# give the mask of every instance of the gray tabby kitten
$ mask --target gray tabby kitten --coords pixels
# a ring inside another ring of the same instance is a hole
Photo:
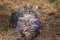
[[[13,13],[10,19],[10,25],[11,23],[14,27],[14,36],[16,39],[17,40],[22,40],[22,39],[25,40],[33,40],[33,38],[37,36],[39,31],[39,20],[38,15],[36,11],[36,9],[32,8],[27,8],[21,7],[23,8],[19,8],[21,9],[17,12]],[[24,38],[25,39],[23,39],[23,38]]]

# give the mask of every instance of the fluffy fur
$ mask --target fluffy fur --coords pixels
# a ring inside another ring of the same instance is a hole
[[[19,38],[19,39],[24,38],[26,39],[24,40],[32,40],[32,38],[34,38],[37,34],[38,36],[39,26],[39,20],[38,15],[35,9],[33,8],[22,8],[17,12],[13,13],[10,19],[10,24],[11,24],[15,27],[14,30],[14,35],[16,39]]]

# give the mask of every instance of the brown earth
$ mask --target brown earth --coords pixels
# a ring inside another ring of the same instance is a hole
[[[52,3],[49,3],[48,0],[0,0],[0,27],[4,26],[8,26],[9,28],[9,21],[8,23],[9,19],[9,18],[12,12],[18,11],[18,9],[26,4],[27,4],[28,7],[34,7],[38,10],[39,16],[39,18],[41,23],[40,26],[41,24],[40,28],[40,32],[39,36],[36,36],[38,37],[34,39],[37,40],[60,40],[60,0],[58,0]],[[0,40],[14,40],[13,35],[12,37],[13,33],[12,35],[13,31],[13,29],[11,28],[9,29],[7,30],[9,31],[0,31]]]

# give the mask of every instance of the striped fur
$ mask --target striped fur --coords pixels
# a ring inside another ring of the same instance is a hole
[[[38,36],[39,26],[39,20],[38,15],[35,9],[34,11],[34,8],[22,8],[18,11],[20,12],[17,12],[11,16],[11,21],[15,27],[14,30],[14,36],[17,38],[25,38],[27,40],[32,40],[32,38],[34,38],[37,34]]]

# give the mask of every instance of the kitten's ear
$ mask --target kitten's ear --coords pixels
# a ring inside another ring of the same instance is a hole
[[[35,12],[37,12],[37,8],[35,7],[31,9]]]
[[[22,7],[20,8],[19,9],[20,14],[21,13],[25,11],[25,9],[26,8]]]
[[[37,15],[39,15],[38,10],[38,8],[34,7],[32,9],[33,12],[37,13]]]

